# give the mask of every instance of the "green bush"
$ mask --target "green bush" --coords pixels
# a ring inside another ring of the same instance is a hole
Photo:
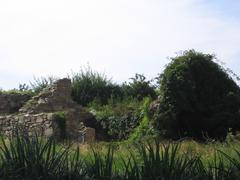
[[[112,97],[116,97],[121,96],[122,92],[120,86],[117,85],[111,82],[111,80],[107,78],[104,74],[101,74],[92,70],[89,66],[88,68],[82,69],[77,73],[73,73],[72,76],[72,95],[74,100],[78,103],[84,106],[85,106],[94,101],[98,101],[101,104],[107,104],[108,100]]]
[[[115,102],[110,102],[106,105],[102,106],[101,105],[92,103],[89,107],[89,110],[94,114],[95,114],[97,120],[100,126],[104,129],[107,134],[109,139],[120,140],[122,140],[127,139],[134,129],[140,122],[143,116],[141,109],[142,102],[132,99],[126,100],[126,99],[121,101]]]
[[[197,52],[191,50],[184,53],[183,55],[172,58],[171,62],[166,68],[160,78],[160,106],[159,111],[155,117],[157,127],[161,130],[166,130],[168,136],[175,138],[185,137],[187,136],[194,137],[198,139],[202,139],[206,137],[212,138],[223,139],[226,137],[229,128],[239,129],[240,121],[239,117],[240,109],[240,89],[224,69],[214,62],[213,63],[214,56]]]
[[[142,103],[140,109],[139,107],[140,111],[139,113],[142,115],[138,118],[140,118],[142,119],[139,119],[138,126],[135,127],[132,131],[132,132],[129,137],[127,141],[130,143],[133,142],[140,141],[144,140],[151,139],[154,137],[156,138],[158,135],[158,133],[153,124],[153,121],[151,121],[149,109],[151,101],[150,98],[145,98]]]
[[[130,78],[131,80],[131,82],[123,84],[122,86],[125,96],[129,98],[129,97],[134,98],[135,98],[141,101],[142,100],[146,97],[149,97],[153,99],[156,98],[156,94],[155,89],[153,85],[151,85],[151,81],[147,81],[145,76],[141,74],[136,74],[134,78]]]

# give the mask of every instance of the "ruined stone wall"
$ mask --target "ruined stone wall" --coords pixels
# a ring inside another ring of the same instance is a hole
[[[53,125],[53,113],[41,113],[39,114],[30,115],[28,114],[22,114],[14,115],[0,116],[0,134],[7,136],[12,136],[15,130],[16,132],[16,128],[21,128],[19,129],[27,130],[28,134],[31,135],[34,133],[36,133],[40,135],[43,135],[47,137],[51,137],[54,133],[54,131],[53,127],[57,127]]]
[[[18,111],[31,97],[29,94],[25,94],[9,93],[0,93],[0,114],[5,114],[14,113]]]
[[[62,130],[66,132],[64,139],[73,140],[81,143],[86,142],[90,142],[94,141],[95,137],[95,129],[93,133],[89,133],[89,128],[85,127],[83,123],[79,124],[71,118],[73,114],[69,112],[66,113],[66,119],[64,119],[64,130],[63,130],[61,126],[55,117],[58,112],[54,113],[50,113],[28,114],[24,114],[10,115],[0,116],[0,134],[8,137],[15,136],[16,130],[23,132],[31,136],[32,135],[36,134],[39,136],[52,137],[58,140],[62,140],[61,133],[62,135]]]
[[[80,142],[85,139],[92,142],[95,138],[95,131],[93,128],[96,123],[95,117],[81,106],[72,100],[71,93],[71,80],[66,78],[57,81],[50,86],[45,88],[37,95],[31,98],[27,96],[2,96],[2,101],[0,95],[0,114],[1,112],[1,102],[4,115],[6,113],[12,112],[12,109],[19,109],[17,113],[9,115],[0,116],[0,134],[7,135],[14,135],[13,133],[16,127],[22,127],[26,130],[28,134],[35,132],[40,135],[43,135],[48,137],[52,136],[60,139],[63,135],[64,130],[64,138]],[[55,115],[64,112],[64,128],[62,122],[56,121]],[[86,127],[90,128],[91,130],[87,129]],[[5,99],[10,98],[7,100]],[[85,136],[86,138],[82,137]]]

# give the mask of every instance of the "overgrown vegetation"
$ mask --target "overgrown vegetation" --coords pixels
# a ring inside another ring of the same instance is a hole
[[[83,154],[78,145],[57,144],[55,140],[34,136],[29,137],[25,134],[19,134],[15,137],[1,139],[0,146],[0,179],[18,180],[35,179],[43,180],[56,179],[72,180],[77,179],[127,179],[132,180],[136,179],[183,180],[189,179],[200,180],[204,179],[211,180],[237,180],[240,176],[240,144],[237,132],[240,128],[240,88],[232,79],[229,74],[229,69],[225,70],[213,61],[216,57],[191,50],[185,52],[181,55],[173,58],[164,71],[157,79],[159,84],[154,86],[152,80],[147,80],[144,75],[138,74],[128,82],[117,84],[103,74],[94,71],[88,67],[68,77],[72,79],[72,96],[74,100],[94,114],[97,120],[96,130],[100,129],[104,136],[103,140],[115,141],[114,143],[96,144]],[[29,85],[24,84],[19,86],[19,90],[15,90],[3,93],[37,93],[47,86],[52,84],[56,79],[51,77],[37,79]],[[59,129],[61,139],[66,139],[66,114],[62,112],[55,112],[53,119]],[[191,139],[200,140],[201,145]]]
[[[125,100],[117,102],[110,102],[106,105],[103,106],[96,103],[89,104],[89,108],[88,108],[95,116],[98,122],[103,128],[106,132],[108,136],[109,139],[116,140],[126,140],[133,131],[135,127],[136,128],[143,117],[143,114],[141,106],[145,102],[132,99],[125,99]]]
[[[35,136],[30,137],[26,135],[19,134],[14,138],[7,139],[1,138],[0,155],[0,179],[16,180],[37,179],[54,179],[58,180],[62,179],[66,180],[83,179],[127,179],[131,180],[136,179],[158,179],[163,180],[168,179],[175,180],[198,179],[196,180],[208,179],[212,180],[223,179],[239,179],[240,169],[240,161],[239,142],[232,144],[211,144],[201,145],[202,150],[199,154],[199,145],[191,142],[183,143],[177,142],[171,143],[167,142],[161,143],[157,140],[144,142],[126,146],[122,145],[110,144],[106,146],[101,146],[101,150],[96,146],[92,146],[90,153],[83,153],[80,148],[72,146],[65,146],[58,144],[52,139],[46,139]],[[204,151],[208,151],[207,155]],[[213,149],[215,147],[220,149]]]
[[[32,95],[32,96],[37,94],[45,88],[50,85],[54,83],[58,78],[51,76],[47,76],[49,77],[42,77],[38,78],[34,77],[34,81],[30,82],[29,81],[29,85],[25,83],[23,84],[19,84],[18,90],[17,88],[5,91],[1,89],[0,88],[0,93],[5,94],[27,94]]]
[[[74,100],[83,106],[87,106],[90,111],[95,114],[97,120],[99,124],[103,129],[106,133],[108,139],[117,140],[123,140],[127,139],[132,132],[139,124],[143,116],[141,108],[145,97],[149,97],[153,99],[157,96],[153,85],[151,85],[151,81],[146,80],[145,76],[140,74],[136,74],[135,78],[130,78],[130,82],[126,82],[120,85],[115,84],[103,74],[98,73],[93,71],[90,67],[81,70],[79,73],[72,73],[72,82],[73,90],[72,95]]]
[[[0,88],[0,94],[7,94],[5,95],[12,94],[20,94],[24,95],[24,94],[32,96],[34,95],[33,91],[29,89],[30,90],[26,90],[14,89],[6,91],[7,90],[1,90]]]
[[[98,121],[96,129],[101,129],[107,140],[126,140],[130,138],[133,141],[146,135],[161,134],[161,137],[176,139],[187,137],[192,137],[198,140],[204,140],[210,138],[224,140],[228,132],[232,132],[235,136],[240,128],[240,88],[231,77],[232,76],[239,80],[237,75],[227,68],[225,68],[214,62],[215,58],[213,55],[200,53],[193,50],[189,50],[176,57],[172,58],[171,62],[167,65],[164,71],[157,79],[158,83],[154,85],[152,80],[148,80],[143,74],[137,74],[127,82],[120,84],[115,83],[104,74],[96,72],[89,67],[83,68],[78,72],[70,74],[69,77],[72,81],[72,98],[79,104],[85,107],[93,113]],[[51,77],[43,78],[37,78],[28,85],[24,84],[19,86],[17,92],[24,93],[30,92],[36,94],[47,86],[52,84],[57,78]],[[156,108],[150,114],[143,108],[146,103],[146,98],[150,98],[147,109],[157,100],[160,105]]]
[[[166,130],[166,135],[173,138],[186,137],[194,137],[198,139],[204,139],[207,137],[220,139],[224,140],[230,128],[234,131],[239,130],[240,124],[240,89],[228,74],[217,64],[213,62],[214,56],[207,54],[200,53],[190,50],[177,57],[173,58],[160,77],[160,100],[161,104],[155,120],[157,125],[160,130]]]
[[[30,86],[24,86],[27,87],[29,89],[30,89],[36,94],[37,94],[41,91],[48,86],[53,84],[58,78],[57,77],[49,76],[47,77],[42,77],[38,78],[34,77],[34,81],[30,82]]]
[[[159,134],[154,126],[153,121],[151,121],[150,115],[149,108],[151,101],[151,99],[149,98],[145,98],[142,105],[141,110],[141,115],[142,115],[140,120],[139,121],[139,125],[134,128],[132,132],[127,141],[128,142],[133,142],[140,141],[144,140],[151,139],[157,136],[158,137],[159,137],[158,134]]]
[[[125,96],[125,97],[129,97],[134,98],[140,101],[147,97],[150,97],[151,99],[155,99],[157,95],[156,91],[155,86],[151,84],[152,82],[152,80],[147,80],[145,76],[142,74],[135,74],[135,77],[129,79],[131,80],[131,81],[127,83],[124,83],[122,86]]]
[[[86,106],[93,102],[98,103],[101,105],[106,105],[109,101],[113,100],[116,102],[121,101],[127,99],[136,99],[140,101],[147,97],[156,98],[156,93],[153,85],[151,85],[151,81],[146,80],[145,76],[141,74],[136,74],[134,78],[130,78],[130,82],[126,82],[122,84],[118,85],[118,84],[112,82],[112,80],[107,78],[105,74],[101,74],[92,70],[90,67],[79,70],[81,71],[77,73],[73,73],[71,77],[72,79],[72,87],[73,91],[72,93],[73,99],[81,105]]]
[[[120,86],[116,84],[112,83],[113,82],[104,75],[106,74],[101,74],[92,70],[90,67],[86,67],[88,68],[82,69],[77,73],[73,73],[71,77],[72,81],[72,95],[74,100],[80,104],[84,106],[85,106],[94,101],[98,102],[101,104],[107,104],[108,100],[111,98],[117,98],[122,97],[122,92]]]

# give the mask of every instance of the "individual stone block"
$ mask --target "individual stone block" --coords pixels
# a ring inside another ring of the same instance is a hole
[[[44,131],[44,135],[47,137],[51,137],[53,134],[53,129],[51,128],[49,128]]]
[[[87,127],[85,131],[85,134],[84,141],[89,143],[90,142],[94,142],[95,140],[96,133],[94,128]]]

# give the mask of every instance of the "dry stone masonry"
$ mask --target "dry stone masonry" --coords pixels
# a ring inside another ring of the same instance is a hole
[[[7,136],[14,135],[14,131],[15,127],[22,127],[27,130],[29,134],[35,133],[49,137],[61,138],[63,132],[65,138],[81,142],[84,141],[95,141],[95,130],[92,126],[96,121],[93,115],[85,110],[85,109],[72,100],[71,95],[71,83],[70,79],[64,78],[66,79],[61,79],[55,82],[53,85],[46,88],[36,96],[33,97],[22,106],[17,114],[6,115],[4,116],[0,116],[0,133]],[[56,118],[58,114],[64,114],[64,119],[60,119]]]
[[[53,132],[53,126],[52,122],[53,118],[52,119],[53,115],[52,113],[43,113],[39,114],[35,114],[33,115],[25,114],[13,115],[1,116],[0,119],[0,133],[1,131],[4,135],[9,136],[13,135],[13,134],[17,127],[19,128],[28,130],[28,134],[31,135],[34,133],[36,133],[39,135],[43,135],[47,137],[48,137],[52,136]]]
[[[9,93],[0,93],[0,114],[7,114],[17,112],[31,97],[31,95],[27,94]]]

